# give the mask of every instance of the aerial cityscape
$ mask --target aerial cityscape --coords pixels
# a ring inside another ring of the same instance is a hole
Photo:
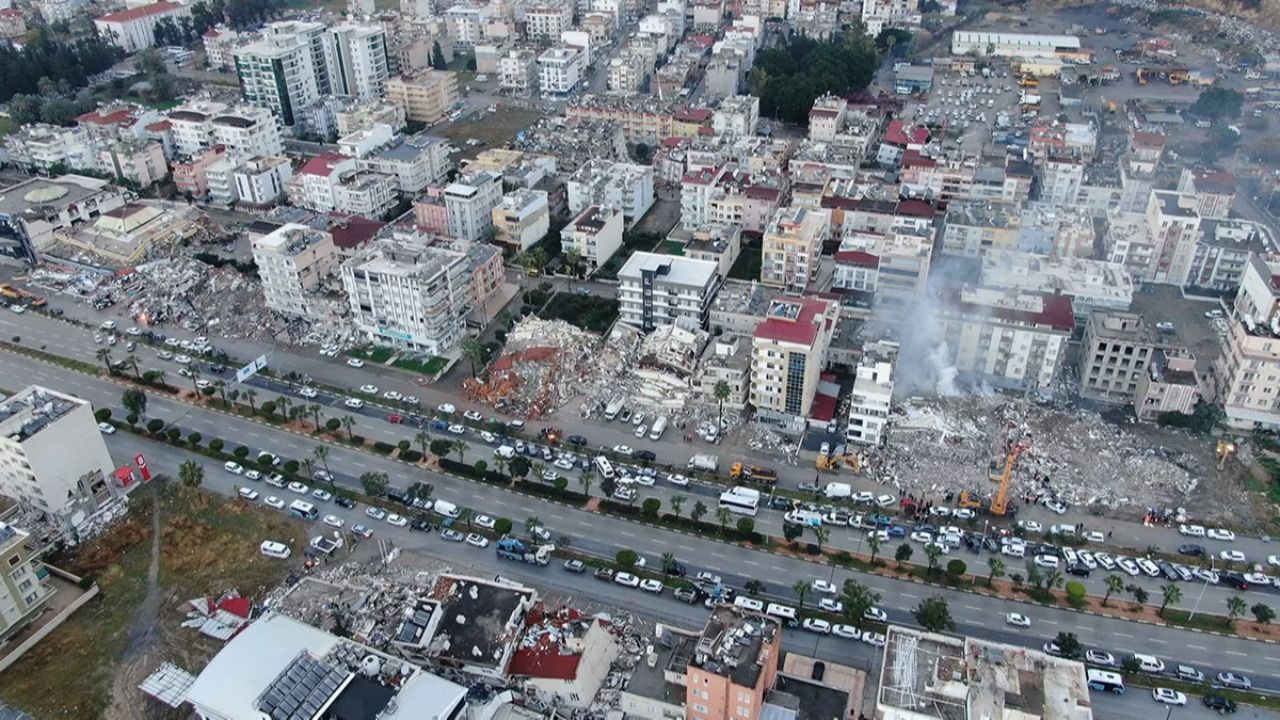
[[[1280,0],[0,0],[0,559],[0,719],[403,720],[1065,720],[1280,716],[1280,382]]]

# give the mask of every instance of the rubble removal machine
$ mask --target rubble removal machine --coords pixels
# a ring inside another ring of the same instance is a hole
[[[534,547],[516,538],[505,536],[497,541],[495,546],[498,557],[502,559],[517,561],[540,566],[547,566],[555,549],[555,544],[545,544]]]

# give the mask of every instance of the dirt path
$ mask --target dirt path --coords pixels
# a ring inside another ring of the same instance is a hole
[[[158,586],[161,546],[161,519],[159,494],[152,485],[153,517],[151,556],[147,576],[147,592],[135,615],[134,620],[128,631],[128,643],[117,667],[112,686],[112,700],[103,717],[109,720],[126,720],[143,716],[143,710],[137,703],[145,701],[137,686],[152,668],[148,652],[155,640],[161,602],[161,594]]]

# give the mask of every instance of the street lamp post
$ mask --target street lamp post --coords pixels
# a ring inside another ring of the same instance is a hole
[[[1209,583],[1207,576],[1203,582],[1201,590],[1194,605],[1192,610],[1189,615],[1188,621],[1193,620],[1204,593]],[[1210,558],[1210,573],[1214,573],[1214,560],[1212,556]]]

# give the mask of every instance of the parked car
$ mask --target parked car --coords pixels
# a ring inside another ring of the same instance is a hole
[[[585,572],[586,566],[581,560],[572,559],[565,561],[563,566],[565,570],[575,573],[581,573]]]

